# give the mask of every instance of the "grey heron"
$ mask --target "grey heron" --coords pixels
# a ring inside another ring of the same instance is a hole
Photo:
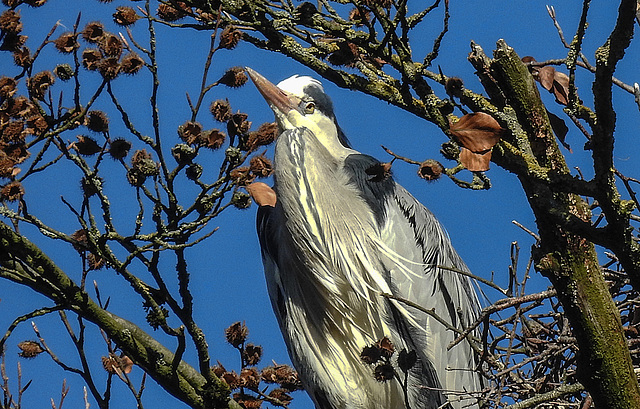
[[[248,67],[247,72],[274,112],[280,133],[276,141],[274,163],[276,201],[259,207],[257,224],[268,291],[291,358],[307,391],[318,409],[394,409],[477,408],[477,401],[465,393],[481,390],[481,378],[474,370],[477,360],[469,344],[463,341],[449,351],[446,346],[457,336],[435,318],[411,306],[406,300],[432,310],[452,326],[462,328],[474,321],[480,310],[477,294],[469,277],[437,266],[445,266],[468,271],[436,217],[390,176],[375,177],[370,170],[381,164],[376,159],[352,149],[336,121],[331,102],[320,82],[310,77],[294,76],[275,85]],[[395,360],[390,358],[392,375],[385,383],[375,379],[371,364],[362,360],[361,351],[385,337],[393,344],[394,351],[414,351],[417,360],[403,375]]]

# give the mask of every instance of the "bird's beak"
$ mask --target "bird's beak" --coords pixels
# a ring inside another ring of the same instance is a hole
[[[273,84],[260,74],[254,70],[245,66],[245,70],[261,94],[273,109],[279,111],[278,113],[285,115],[294,109],[298,110],[299,108],[300,99],[282,90]]]

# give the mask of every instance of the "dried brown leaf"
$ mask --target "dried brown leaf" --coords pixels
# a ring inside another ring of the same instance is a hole
[[[478,153],[490,150],[500,139],[504,131],[496,120],[486,113],[478,112],[465,115],[456,122],[450,125],[450,129],[453,135],[455,135],[463,146],[471,151]]]
[[[569,76],[562,72],[558,71],[552,66],[543,66],[532,71],[537,74],[535,77],[538,82],[548,91],[554,94],[557,103],[564,105],[568,105],[569,95]]]
[[[124,355],[123,354],[120,358],[120,362],[119,363],[122,370],[125,374],[129,374],[132,370],[133,366],[133,362],[128,356]]]
[[[563,105],[568,105],[569,87],[569,76],[561,72],[556,71],[554,77],[553,89],[552,92],[553,92],[557,102]]]
[[[264,183],[260,182],[250,183],[246,188],[249,193],[255,202],[260,206],[268,206],[275,207],[277,199],[275,191],[270,187]]]
[[[491,157],[491,151],[483,153],[479,153],[473,152],[465,147],[461,147],[460,156],[460,162],[470,171],[484,171],[489,170],[489,165]]]
[[[545,66],[539,68],[538,73],[538,80],[543,87],[548,91],[552,90],[554,84],[554,80],[556,73],[556,69],[552,66]]]

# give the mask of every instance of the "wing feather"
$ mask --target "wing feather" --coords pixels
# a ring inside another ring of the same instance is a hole
[[[452,246],[449,236],[434,215],[391,177],[378,178],[372,170],[381,163],[368,155],[357,154],[349,156],[345,162],[345,169],[350,173],[352,183],[358,187],[364,200],[368,203],[379,224],[380,236],[380,251],[388,256],[386,279],[393,295],[399,299],[408,300],[434,312],[453,327],[462,329],[474,322],[480,311],[480,304],[471,278],[442,267],[465,271],[470,271]],[[456,336],[455,332],[447,329],[433,317],[405,304],[396,302],[393,317],[397,329],[422,358],[423,367],[421,373],[415,373],[414,382],[424,386],[456,391],[475,391],[481,388],[480,377],[467,369],[475,366],[476,359],[469,343],[461,343],[447,352],[447,347]],[[473,402],[465,401],[454,407],[469,405]]]
[[[353,154],[344,161],[344,170],[370,209],[378,226],[379,235],[372,240],[379,242],[380,258],[386,260],[380,273],[381,287],[387,288],[399,299],[408,300],[434,312],[453,326],[461,329],[476,319],[481,305],[469,277],[438,267],[442,266],[469,271],[454,249],[447,234],[433,214],[390,177],[376,178],[369,170],[380,163],[369,155]],[[447,352],[447,347],[456,334],[427,314],[399,301],[389,301],[391,313],[388,324],[395,329],[405,342],[397,347],[415,350],[421,363],[411,371],[410,377],[413,407],[433,407],[444,403],[440,389],[458,391],[475,391],[481,388],[479,376],[467,369],[475,366],[475,357],[469,345],[463,342]],[[286,314],[297,314],[294,307],[288,312],[280,274],[280,268],[288,268],[283,263],[294,255],[282,253],[281,241],[286,237],[282,209],[262,205],[258,210],[257,227],[270,297],[278,320],[285,334],[288,321],[293,320]],[[289,345],[303,338],[290,335],[284,337],[295,360],[295,353],[309,353],[308,348],[302,351],[300,345]],[[452,404],[454,408],[474,407],[471,399]],[[314,395],[314,399],[319,407],[324,407],[320,398]]]
[[[480,310],[479,300],[469,277],[441,267],[448,267],[459,270],[468,271],[467,267],[453,247],[446,232],[434,215],[401,186],[396,183],[393,196],[387,199],[387,216],[381,228],[381,239],[389,249],[406,261],[404,265],[390,268],[388,280],[394,296],[408,300],[434,312],[453,327],[463,329],[475,320]],[[410,322],[418,322],[421,328],[408,328],[418,353],[434,367],[441,387],[446,391],[478,391],[481,387],[479,376],[467,368],[475,367],[476,359],[470,345],[464,341],[447,352],[447,347],[457,334],[447,329],[434,318],[416,309],[407,308],[409,316],[398,318]],[[400,268],[412,270],[413,274],[400,273]]]

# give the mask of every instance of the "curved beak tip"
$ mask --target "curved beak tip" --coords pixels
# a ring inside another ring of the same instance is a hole
[[[297,108],[296,102],[293,96],[280,89],[256,71],[248,67],[244,67],[245,71],[265,100],[268,102],[272,109],[277,110],[285,114],[293,109]]]
[[[244,67],[243,67],[245,71],[253,81],[255,76],[261,76],[261,75],[251,68],[247,66],[246,66]]]

